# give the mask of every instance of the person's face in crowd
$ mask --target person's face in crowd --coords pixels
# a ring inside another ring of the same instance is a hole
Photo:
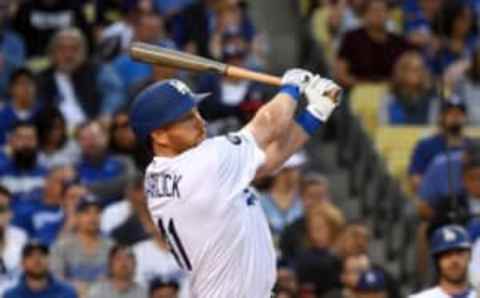
[[[464,183],[467,193],[471,196],[480,199],[480,167],[475,167],[468,169],[464,174]]]
[[[424,85],[425,73],[425,66],[422,59],[419,55],[412,55],[405,63],[403,71],[402,69],[403,75],[403,88],[410,90],[419,90]]]
[[[177,153],[183,152],[196,146],[206,139],[206,123],[196,108],[195,108],[178,121],[155,131],[151,134],[153,141],[157,146],[169,148],[171,150]]]
[[[308,228],[309,238],[313,247],[318,248],[327,248],[331,245],[332,239],[331,231],[329,226],[326,220],[323,215],[317,214],[312,214],[308,220]]]
[[[362,225],[352,225],[347,227],[341,237],[343,251],[344,255],[351,255],[366,254],[368,251],[368,245],[369,235],[368,231],[366,227]]]
[[[113,277],[118,279],[125,280],[131,280],[133,277],[135,269],[135,263],[134,256],[128,250],[122,249],[114,253],[116,254],[112,257],[111,264],[111,273]]]
[[[178,296],[178,289],[172,286],[164,286],[154,290],[150,298],[177,298]]]
[[[366,28],[378,30],[384,30],[388,17],[388,9],[387,5],[384,1],[378,0],[370,0],[366,5],[365,15],[364,16],[364,20]]]
[[[304,208],[308,210],[309,209],[315,204],[319,202],[329,201],[330,199],[330,193],[328,185],[324,183],[313,183],[306,186],[305,187],[303,191],[302,196]]]
[[[13,100],[15,104],[20,108],[24,109],[28,109],[32,107],[35,101],[36,88],[35,83],[32,78],[27,75],[21,75],[13,81],[10,89],[10,93]]]
[[[82,129],[79,133],[79,143],[82,150],[83,155],[88,159],[96,160],[102,157],[106,151],[108,144],[108,137],[106,132],[101,126],[98,122],[93,122],[87,126]]]
[[[58,69],[63,72],[70,73],[74,71],[79,66],[83,63],[84,59],[84,51],[81,40],[78,37],[67,35],[59,37],[53,54],[54,63]]]
[[[3,194],[0,194],[0,228],[4,228],[9,225],[9,224],[11,220],[12,216],[9,205],[10,203],[10,198]]]
[[[466,7],[462,10],[462,11],[455,19],[453,23],[452,33],[453,37],[465,38],[469,33],[472,26],[473,16],[471,10]]]
[[[48,176],[45,184],[44,193],[45,199],[49,202],[57,204],[61,204],[64,198],[66,185],[68,181],[73,179],[74,175],[73,168],[63,167],[61,168],[57,168],[51,171]]]
[[[465,112],[458,108],[449,108],[447,111],[443,112],[443,124],[445,129],[447,133],[453,136],[460,136],[462,133],[462,131],[466,121],[466,117]]]
[[[152,14],[147,14],[140,17],[140,18],[136,24],[135,31],[135,36],[138,41],[150,43],[154,43],[158,41],[162,37],[163,33],[163,22],[160,16]]]
[[[38,141],[36,129],[32,126],[21,126],[16,128],[11,137],[10,145],[12,150],[13,155],[13,159],[17,167],[24,169],[30,169],[35,166],[36,162]]]
[[[94,234],[98,233],[100,225],[100,208],[97,206],[92,205],[87,207],[86,208],[86,209],[78,213],[78,218],[77,216],[79,232],[82,232],[90,234]]]
[[[134,133],[132,129],[129,124],[129,117],[127,113],[122,113],[116,115],[113,120],[113,124],[114,128],[112,137],[114,142],[118,148],[125,152],[129,152],[135,149],[136,141]]]
[[[470,260],[470,252],[467,250],[453,250],[442,254],[438,257],[438,261],[439,271],[441,281],[447,282],[453,284],[463,284],[467,279],[467,275],[468,267]]]
[[[345,288],[354,289],[358,283],[359,277],[360,279],[360,274],[366,270],[370,267],[370,262],[367,255],[363,254],[353,256],[349,256],[344,259],[343,265],[343,269],[341,275],[341,281]]]
[[[30,253],[30,255],[25,257],[22,262],[23,264],[23,268],[25,275],[29,278],[39,280],[37,279],[42,279],[46,277],[48,273],[48,256],[40,250],[35,250]]]
[[[279,288],[284,289],[288,289],[289,291],[296,292],[298,289],[298,285],[296,276],[294,271],[289,268],[288,268],[281,267],[277,269],[277,284]]]

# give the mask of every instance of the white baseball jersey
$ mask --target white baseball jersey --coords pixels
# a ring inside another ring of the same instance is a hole
[[[265,161],[265,154],[257,145],[251,133],[245,129],[238,133],[210,139],[174,158],[155,157],[146,172],[145,188],[149,209],[153,219],[168,239],[175,257],[180,265],[189,275],[192,298],[265,298],[270,297],[276,274],[276,260],[270,231],[261,207],[254,193],[248,188],[258,169]]]
[[[476,296],[474,290],[471,290],[465,293],[465,295],[458,296],[453,296],[446,293],[439,287],[435,287],[421,292],[417,294],[409,296],[409,298],[451,298],[455,297],[462,298],[476,298]]]

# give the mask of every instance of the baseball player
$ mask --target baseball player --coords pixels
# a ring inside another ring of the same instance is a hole
[[[253,178],[272,174],[289,157],[306,143],[309,138],[328,118],[336,106],[336,96],[330,94],[340,88],[334,83],[303,70],[295,69],[286,72],[282,79],[283,85],[276,96],[259,110],[251,121],[240,131],[224,136],[206,139],[205,123],[196,107],[198,101],[206,96],[192,93],[184,83],[178,80],[161,81],[150,86],[140,93],[132,105],[130,114],[132,126],[137,137],[147,143],[154,155],[145,175],[146,204],[152,218],[168,241],[172,252],[178,263],[188,273],[191,296],[201,298],[269,298],[275,281],[275,268],[276,260],[269,228],[255,194],[248,188]],[[308,99],[308,106],[294,118],[294,114],[302,93]]]
[[[437,229],[433,234],[431,242],[431,253],[433,257],[438,276],[438,282],[437,286],[409,297],[413,298],[476,298],[474,290],[469,287],[467,272],[470,259],[471,243],[468,233],[464,228],[458,225],[449,225]]]

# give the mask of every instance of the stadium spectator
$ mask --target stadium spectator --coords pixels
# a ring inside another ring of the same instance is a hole
[[[138,176],[128,182],[125,197],[124,199],[111,204],[103,209],[101,219],[101,230],[104,235],[107,235],[114,239],[118,244],[131,245],[149,237],[148,233],[151,229],[144,220],[139,218],[136,212],[134,202],[141,200],[145,200],[143,182],[143,176]],[[141,268],[142,258],[137,258],[137,274]]]
[[[386,278],[383,272],[378,270],[370,269],[365,271],[360,274],[358,282],[353,292],[354,292],[353,297],[358,298],[385,298],[390,297],[386,290]]]
[[[77,298],[78,296],[73,287],[68,284],[57,279],[48,269],[49,251],[47,247],[36,242],[30,242],[23,248],[22,255],[22,260],[23,274],[17,285],[7,291],[3,297],[8,298],[50,298],[54,297],[71,298]]]
[[[364,254],[368,254],[368,246],[370,239],[370,232],[367,227],[366,224],[359,220],[360,221],[352,221],[346,224],[346,225],[338,237],[337,243],[335,245],[335,251],[338,256],[342,258],[353,255]]]
[[[44,189],[40,200],[31,200],[20,204],[15,215],[14,222],[17,226],[22,227],[29,235],[31,239],[35,239],[44,245],[48,246],[52,245],[63,228],[65,220],[64,206],[69,203],[65,199],[66,188],[73,179],[75,175],[72,168],[62,167],[51,169],[47,177]]]
[[[4,294],[5,290],[14,285],[21,271],[20,267],[21,253],[24,246],[27,242],[28,236],[23,230],[10,224],[13,215],[10,208],[11,195],[9,191],[1,185],[0,188],[0,243],[2,243],[0,250],[0,297]]]
[[[421,0],[417,1],[405,1],[403,8],[405,16],[404,27],[404,33],[409,42],[425,51],[426,57],[433,56],[439,45],[439,41],[437,38],[433,29],[433,25],[436,17],[442,7],[442,1],[434,0]]]
[[[419,141],[412,154],[408,171],[411,188],[416,192],[428,167],[437,155],[447,152],[452,152],[463,149],[469,142],[469,138],[465,136],[463,130],[466,120],[466,106],[457,96],[452,97],[441,102],[441,110],[439,118],[439,132],[433,135]]]
[[[453,84],[453,88],[454,92],[464,99],[467,107],[468,113],[468,122],[470,125],[479,126],[480,124],[480,106],[479,102],[480,94],[480,47],[477,47],[474,53],[470,63],[464,69],[456,80],[454,78]],[[462,66],[462,62],[455,64]]]
[[[91,284],[107,276],[108,268],[108,255],[113,243],[107,238],[101,235],[100,230],[100,203],[92,196],[88,196],[83,198],[78,202],[76,212],[76,228],[72,234],[66,234],[61,236],[52,248],[52,253],[50,265],[53,272],[73,284],[81,297],[85,297]]]
[[[321,206],[318,206],[315,211],[311,211],[308,215],[306,223],[307,233],[307,238],[303,241],[308,243],[299,249],[301,250],[295,260],[300,287],[302,287],[306,284],[314,285],[315,293],[320,296],[339,286],[339,282],[338,278],[341,268],[341,259],[335,253],[333,249],[337,237],[343,226],[344,221],[342,215],[337,213],[337,209],[332,207],[328,208],[325,203]],[[302,242],[297,242],[298,245]]]
[[[122,198],[128,179],[132,176],[133,164],[127,159],[113,156],[108,150],[108,146],[109,138],[108,133],[98,121],[93,120],[82,124],[77,131],[77,136],[78,142],[81,148],[81,160],[76,164],[76,169],[81,183],[89,189],[95,195],[102,200],[102,207]]]
[[[24,64],[25,60],[26,50],[22,36],[11,30],[9,26],[9,17],[10,0],[0,0],[0,34],[2,38],[0,41],[0,58],[1,63],[0,70],[0,98],[6,97],[8,93],[8,82],[14,70]]]
[[[305,154],[300,152],[295,154],[287,160],[280,171],[275,176],[269,191],[261,201],[260,201],[272,231],[273,237],[280,237],[286,226],[292,223],[303,216],[303,207],[301,199],[299,195],[299,189],[301,178],[301,166],[305,164],[306,160]]]
[[[134,276],[136,265],[136,259],[131,249],[126,246],[118,245],[114,245],[110,250],[108,258],[109,274],[106,280],[99,281],[90,288],[88,296],[90,298],[102,298],[106,297],[117,298],[147,298],[147,291],[141,286],[134,281]]]
[[[15,214],[15,205],[23,200],[28,200],[37,199],[44,184],[45,176],[47,172],[38,162],[38,137],[36,128],[31,123],[19,122],[15,124],[9,137],[9,144],[11,153],[7,161],[0,170],[0,184],[4,185],[12,194],[13,198],[11,206]]]
[[[346,87],[351,87],[360,82],[380,82],[388,80],[391,76],[394,64],[401,55],[410,48],[409,44],[400,36],[388,32],[385,24],[388,16],[388,6],[386,0],[372,0],[366,2],[363,14],[363,24],[362,28],[351,31],[345,34],[342,40],[335,65],[335,73],[337,78],[342,85]]]
[[[8,90],[9,90],[9,97],[6,104],[0,108],[0,144],[5,144],[7,135],[15,124],[20,121],[32,123],[38,111],[38,99],[36,93],[37,93],[35,79],[32,73],[27,68],[19,68],[13,72],[10,78]]]
[[[443,204],[441,200],[448,200],[454,197],[459,198],[465,194],[464,175],[464,166],[473,161],[480,159],[480,140],[476,139],[472,139],[462,152],[456,152],[448,154],[442,154],[436,157],[429,166],[423,179],[418,193],[421,201],[417,207],[420,217],[425,220],[431,220],[434,215],[435,206]]]
[[[107,117],[115,112],[125,101],[125,95],[123,91],[121,81],[110,67],[98,64],[88,59],[88,53],[86,40],[82,32],[74,28],[68,28],[58,32],[50,39],[49,54],[52,66],[40,74],[41,81],[41,96],[46,102],[46,106],[57,106],[67,121],[67,127],[71,130],[76,126],[90,118],[101,116]]]
[[[321,208],[325,208],[325,213],[331,213],[331,216],[337,220],[339,226],[342,220],[341,211],[326,200],[329,196],[328,180],[322,176],[308,175],[302,182],[300,192],[303,202],[304,209],[306,214],[289,225],[285,229],[280,240],[279,246],[282,253],[282,259],[291,260],[297,256],[299,252],[303,249],[303,245],[299,245],[299,243],[304,243],[307,238],[307,219],[310,213]]]
[[[209,98],[201,103],[200,108],[203,117],[208,121],[212,121],[232,118],[236,120],[241,124],[249,120],[260,106],[262,105],[267,92],[265,88],[259,84],[251,81],[218,76],[218,75],[207,75],[200,76],[197,88],[197,92],[202,93],[212,92]],[[249,46],[244,38],[238,34],[227,34],[223,36],[221,60],[225,63],[241,67],[245,67],[246,59],[249,53]]]
[[[440,38],[441,42],[440,47],[434,57],[431,65],[433,72],[437,75],[441,75],[448,66],[454,62],[460,60],[469,60],[472,56],[474,50],[477,43],[475,28],[474,14],[468,2],[457,0],[445,1],[441,10],[437,15],[436,20],[436,24],[434,29]]]
[[[88,32],[87,25],[79,2],[71,0],[40,0],[38,1],[23,1],[19,7],[13,21],[13,27],[17,32],[21,33],[25,40],[27,47],[27,52],[29,57],[36,56],[45,56],[49,39],[56,31],[75,26],[81,28],[85,33]]]
[[[202,0],[188,6],[179,14],[174,18],[172,32],[176,43],[180,48],[192,51],[202,56],[212,57],[210,50],[210,41],[215,34],[221,35],[230,30],[240,32],[246,40],[251,41],[255,34],[255,29],[244,7],[239,13],[238,9],[239,1],[217,0]]]
[[[179,296],[179,285],[177,282],[173,281],[164,281],[160,279],[155,279],[150,283],[149,292],[149,298],[178,298]]]
[[[112,154],[127,158],[133,159],[135,165],[138,170],[144,169],[150,161],[151,157],[147,150],[137,141],[130,125],[129,115],[127,110],[121,110],[114,114],[111,122],[110,131],[110,140],[109,149]],[[157,70],[157,67],[153,68]]]
[[[383,106],[380,111],[380,122],[392,125],[424,125],[429,124],[433,117],[432,102],[436,99],[431,84],[429,72],[420,54],[416,52],[407,52],[402,55],[395,64],[389,93],[385,95],[382,101]]]
[[[35,124],[38,130],[40,151],[39,156],[39,164],[49,169],[56,167],[69,166],[76,163],[80,158],[80,149],[77,143],[73,139],[68,136],[67,128],[65,119],[62,113],[55,107],[41,109],[36,118]]]
[[[281,260],[277,264],[277,278],[275,287],[275,291],[277,294],[277,298],[280,294],[279,293],[283,291],[287,291],[293,295],[297,294],[299,290],[298,279],[294,267]]]
[[[353,296],[353,292],[360,278],[360,274],[365,271],[369,269],[371,265],[370,261],[367,255],[363,254],[358,254],[356,255],[351,255],[343,258],[342,262],[342,266],[340,276],[340,285],[336,288],[329,291],[322,297],[327,298],[336,298],[351,297]]]
[[[151,64],[141,63],[133,60],[127,52],[121,54],[112,61],[112,67],[115,71],[122,81],[123,93],[128,94],[134,86],[152,75],[153,71],[153,67]],[[152,13],[145,13],[140,15],[139,15],[134,24],[134,30],[133,41],[143,42],[151,44],[158,44],[167,37],[163,28],[164,24],[162,19],[159,15]],[[165,43],[169,41],[168,40],[163,42]]]

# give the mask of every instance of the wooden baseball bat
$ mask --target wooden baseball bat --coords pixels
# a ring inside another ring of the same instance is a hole
[[[223,63],[202,57],[179,51],[164,48],[140,42],[134,42],[129,49],[130,55],[132,58],[141,62],[149,63],[198,72],[210,72],[234,78],[251,80],[271,85],[277,86],[281,86],[281,78],[279,77],[253,71],[243,68]]]

